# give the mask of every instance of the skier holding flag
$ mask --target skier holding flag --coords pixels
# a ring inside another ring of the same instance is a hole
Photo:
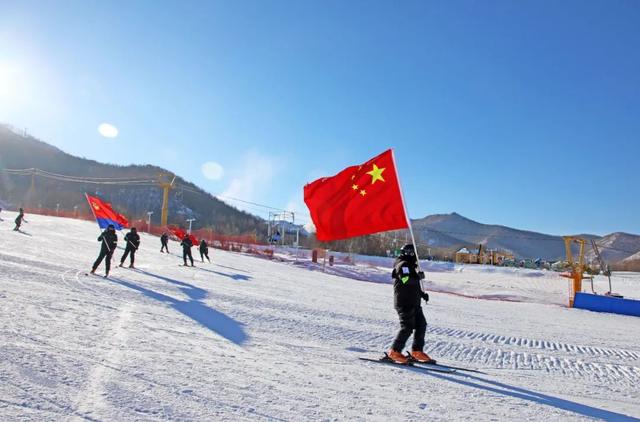
[[[101,264],[102,260],[106,258],[105,265],[106,272],[104,278],[109,276],[111,260],[117,246],[118,237],[115,231],[115,227],[113,224],[109,224],[106,230],[98,237],[98,241],[102,242],[100,252],[98,257],[94,263],[90,272],[91,274],[95,274],[97,267]]]
[[[392,274],[394,281],[394,305],[399,316],[401,328],[390,350],[382,360],[403,364],[408,363],[408,358],[401,353],[405,343],[413,331],[414,337],[412,359],[422,362],[436,362],[423,352],[426,323],[420,304],[421,299],[428,300],[428,294],[422,291],[420,280],[424,278],[424,273],[420,271],[418,258],[414,248],[415,242],[413,233],[406,210],[397,172],[393,151],[390,149],[362,164],[348,167],[334,176],[322,178],[304,186],[304,200],[309,210],[316,229],[317,240],[329,241],[400,229],[409,229],[413,242],[403,248],[403,253],[396,262]]]
[[[184,265],[182,266],[188,266],[187,261],[187,257],[189,258],[192,267],[194,266],[194,262],[192,254],[191,249],[194,245],[191,235],[185,235],[180,244],[183,248],[183,255]]]
[[[118,239],[115,230],[121,230],[129,225],[127,219],[122,215],[116,212],[109,203],[105,202],[98,198],[85,194],[87,200],[99,226],[102,229],[107,229],[97,239],[102,242],[100,253],[92,267],[91,274],[95,274],[96,269],[105,258],[107,259],[105,263],[106,272],[105,277],[108,277],[110,270],[111,259],[116,248]]]
[[[402,247],[400,256],[396,259],[392,273],[394,289],[394,306],[398,314],[401,327],[387,355],[393,362],[405,364],[410,359],[423,363],[436,363],[432,358],[423,352],[427,324],[421,306],[421,300],[429,301],[429,295],[421,289],[421,282],[425,277],[424,272],[419,270],[414,244],[407,244]],[[402,354],[406,342],[413,333],[412,351],[409,358]]]

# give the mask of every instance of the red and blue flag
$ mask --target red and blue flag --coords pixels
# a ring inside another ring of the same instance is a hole
[[[115,211],[112,207],[110,203],[105,202],[98,198],[85,194],[90,207],[95,217],[100,228],[105,230],[111,223],[115,228],[117,230],[121,230],[128,227],[129,225],[127,218]]]

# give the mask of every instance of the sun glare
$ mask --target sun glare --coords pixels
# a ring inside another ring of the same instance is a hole
[[[0,62],[0,98],[4,99],[8,99],[13,97],[17,90],[17,86],[19,82],[18,77],[19,73],[16,67],[4,62]]]

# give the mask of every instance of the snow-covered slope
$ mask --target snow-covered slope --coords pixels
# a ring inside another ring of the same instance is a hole
[[[637,251],[636,256],[640,256],[640,236],[621,232],[616,232],[603,237],[597,241],[601,253],[603,258],[606,262],[615,262],[622,261],[628,258],[629,261],[634,259],[634,252]],[[589,247],[586,256],[590,259],[595,259],[595,253]]]
[[[361,362],[358,356],[374,356],[388,347],[397,329],[390,284],[366,282],[312,270],[307,262],[276,262],[212,249],[212,264],[201,264],[196,268],[182,268],[176,243],[170,245],[172,255],[159,254],[159,239],[144,235],[137,258],[138,270],[115,269],[110,280],[84,275],[98,252],[96,225],[86,222],[27,215],[26,234],[12,232],[12,213],[1,213],[0,236],[0,420],[230,420],[556,420],[638,420],[640,416],[640,319],[568,309],[543,296],[557,296],[550,280],[536,284],[545,277],[527,277],[469,269],[430,272],[433,288],[501,295],[506,287],[531,283],[529,297],[539,288],[543,298],[521,302],[482,300],[435,292],[425,310],[428,319],[427,352],[444,362],[481,369],[487,374],[427,374],[409,369]],[[640,275],[625,275],[629,287],[639,284]],[[354,275],[368,274],[356,265]]]

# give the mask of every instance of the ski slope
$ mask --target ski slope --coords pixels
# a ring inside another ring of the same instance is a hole
[[[3,212],[0,234],[0,420],[85,420],[89,421],[152,420],[250,421],[363,420],[640,420],[640,322],[638,318],[568,309],[560,305],[567,284],[555,285],[552,276],[469,267],[431,268],[431,302],[424,307],[428,323],[426,352],[445,363],[480,369],[487,374],[437,374],[359,361],[359,356],[376,356],[389,346],[398,328],[390,283],[360,281],[355,278],[384,281],[385,268],[368,264],[332,267],[329,274],[303,260],[273,260],[210,249],[211,262],[184,269],[176,242],[170,243],[171,255],[159,254],[160,239],[143,234],[136,270],[114,268],[110,279],[85,275],[98,253],[97,225],[83,221],[28,215],[23,233],[12,232],[14,213]],[[640,276],[627,273],[619,286],[637,294]],[[504,295],[516,296],[518,301],[500,300]]]

